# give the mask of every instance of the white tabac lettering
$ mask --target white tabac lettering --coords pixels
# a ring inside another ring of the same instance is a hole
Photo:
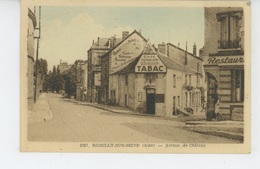
[[[137,73],[155,72],[159,72],[162,73],[166,72],[166,67],[158,57],[157,55],[142,55],[140,59],[136,66],[135,71]]]

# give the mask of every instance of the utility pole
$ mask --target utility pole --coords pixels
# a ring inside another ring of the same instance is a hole
[[[37,88],[38,72],[38,62],[39,46],[39,42],[41,35],[41,6],[39,6],[39,24],[38,28],[34,28],[39,30],[39,36],[34,38],[38,39],[37,40],[36,56],[36,61],[35,70],[36,68],[35,73],[35,85],[34,98],[34,102],[36,102],[37,94]]]

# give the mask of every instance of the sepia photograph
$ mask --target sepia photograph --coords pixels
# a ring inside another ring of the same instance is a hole
[[[60,3],[26,0],[21,7],[21,94],[20,98],[21,110],[21,134],[21,151],[30,152],[109,152],[162,153],[250,153],[250,40],[250,2],[245,1],[221,2],[177,2],[166,1],[131,3],[132,2],[104,3],[93,2],[83,3]]]

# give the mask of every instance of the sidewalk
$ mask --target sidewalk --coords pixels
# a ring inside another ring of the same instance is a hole
[[[216,136],[228,138],[238,140],[242,142],[243,142],[244,138],[244,123],[240,121],[187,121],[185,126],[184,129],[189,130],[195,132],[206,134],[214,135]]]
[[[66,99],[68,100],[75,103],[82,105],[85,105],[97,108],[108,111],[119,114],[136,115],[142,116],[159,117],[161,116],[159,116],[153,115],[140,113],[138,112],[133,111],[127,108],[116,106],[107,105],[103,104],[93,103],[78,101],[74,99]]]
[[[48,102],[47,94],[46,93],[42,93],[39,97],[37,101],[33,106],[33,107],[32,111],[29,111],[28,116],[28,123],[43,122],[48,120],[52,118],[52,112]]]

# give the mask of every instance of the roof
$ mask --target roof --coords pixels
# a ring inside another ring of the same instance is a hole
[[[120,70],[112,74],[119,74],[134,73],[135,72],[135,68],[142,55],[141,53],[139,56],[135,58],[126,66]]]
[[[167,43],[167,45],[169,45],[178,49],[184,52],[186,52],[185,50],[174,45],[170,43]],[[197,56],[196,56],[189,52],[186,53],[190,54],[188,55],[191,56],[200,60],[203,61],[203,59]]]
[[[152,45],[148,42],[146,46],[144,48],[143,52],[141,53],[146,54],[157,54],[156,49],[155,50],[154,45]]]
[[[124,39],[119,42],[120,43],[115,44],[115,46],[109,50],[109,51],[104,54],[105,55],[100,56],[101,58],[105,57],[105,56],[116,48],[131,36],[135,33],[137,33],[146,43],[147,41],[140,33],[135,30]]]
[[[110,49],[109,44],[109,40],[113,38],[115,41],[114,40],[115,45],[116,45],[122,41],[122,38],[118,38],[113,37],[109,38],[98,38],[98,41],[93,43],[91,47],[89,48],[92,49]]]
[[[182,64],[175,60],[173,60],[168,57],[163,55],[164,54],[158,53],[157,55],[168,69],[171,69],[176,70],[190,74],[195,74],[196,72],[196,71],[187,66]]]
[[[159,53],[155,54],[158,56],[165,66],[169,69],[180,71],[189,74],[196,74],[197,72],[188,66],[186,66],[182,64],[177,61],[174,61],[168,57],[163,55],[164,54]],[[138,62],[142,56],[145,52],[146,49],[144,49],[144,50],[139,56],[135,58],[131,61],[123,68],[112,74],[120,74],[133,73],[135,72],[135,68]]]

